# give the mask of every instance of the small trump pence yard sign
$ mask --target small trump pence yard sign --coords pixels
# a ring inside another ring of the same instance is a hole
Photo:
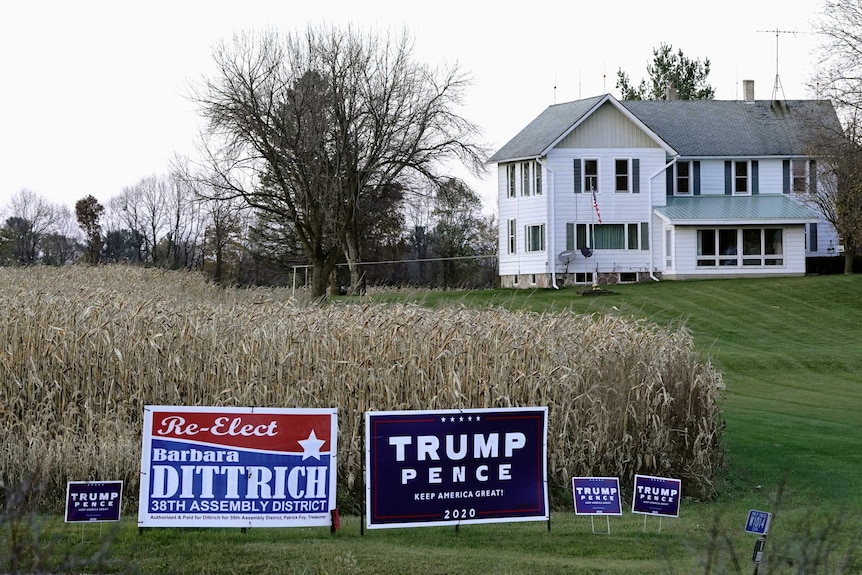
[[[337,416],[335,409],[298,409],[146,406],[144,416],[141,477],[138,522],[140,527],[258,527],[329,526],[335,505]]]
[[[681,493],[681,480],[677,479],[642,475],[636,475],[635,478],[632,508],[633,513],[675,517],[679,516]]]
[[[120,521],[123,481],[68,481],[67,486],[65,517],[65,522],[101,522]]]
[[[548,519],[547,468],[547,407],[526,408],[366,412],[366,523],[368,528],[382,528],[541,520]]]
[[[576,477],[572,479],[573,499],[576,515],[610,515],[621,516],[622,512],[619,485],[619,479],[615,477]]]

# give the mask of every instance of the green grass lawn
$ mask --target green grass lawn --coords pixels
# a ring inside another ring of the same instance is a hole
[[[30,557],[46,547],[46,568],[59,569],[65,557],[92,557],[106,546],[109,563],[88,560],[67,572],[112,572],[127,569],[144,573],[285,573],[538,574],[751,573],[754,536],[743,531],[750,508],[775,512],[761,573],[862,573],[862,561],[855,555],[862,527],[862,276],[823,276],[802,278],[669,282],[611,286],[614,294],[600,297],[579,297],[577,288],[534,291],[443,292],[366,297],[378,301],[418,301],[425,305],[501,306],[545,312],[571,309],[580,313],[610,313],[647,319],[666,326],[686,325],[702,354],[722,370],[727,391],[723,405],[728,468],[718,480],[719,498],[711,502],[684,502],[680,517],[659,520],[629,513],[611,520],[611,534],[593,534],[590,519],[559,510],[552,515],[550,531],[542,522],[368,531],[361,535],[359,517],[342,517],[342,529],[332,535],[325,529],[236,530],[153,529],[138,536],[135,517],[127,517],[115,528],[107,527],[101,540],[97,526],[64,525],[58,518],[43,518],[44,523],[18,535]],[[0,549],[0,569],[10,571],[7,552]],[[604,520],[596,520],[596,530],[606,531]]]

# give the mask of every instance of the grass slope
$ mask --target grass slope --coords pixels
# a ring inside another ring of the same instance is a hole
[[[765,490],[775,493],[781,486],[787,496],[814,505],[862,507],[862,350],[862,276],[821,276],[817,277],[648,283],[612,286],[613,295],[594,297],[579,296],[574,288],[534,291],[498,290],[466,293],[440,292],[423,298],[427,305],[443,305],[451,301],[466,305],[500,305],[544,311],[571,309],[584,313],[612,313],[645,318],[665,326],[684,324],[691,331],[701,352],[722,370],[727,391],[724,407],[729,465],[723,494],[731,499]]]

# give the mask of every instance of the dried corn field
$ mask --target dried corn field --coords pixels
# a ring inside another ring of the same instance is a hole
[[[0,479],[9,487],[35,476],[45,488],[39,506],[58,509],[68,480],[124,479],[127,507],[134,504],[138,488],[143,408],[146,404],[284,407],[337,407],[339,412],[338,477],[340,507],[358,506],[361,483],[363,415],[366,410],[440,409],[549,405],[549,471],[552,493],[567,493],[573,475],[618,476],[627,486],[635,473],[681,477],[687,495],[701,497],[711,494],[711,482],[723,461],[718,403],[722,388],[721,375],[694,352],[692,340],[684,329],[669,332],[645,322],[567,313],[544,314],[488,309],[447,308],[434,310],[412,305],[301,305],[290,299],[290,290],[222,290],[193,275],[123,267],[0,269],[0,286],[4,295],[0,321]]]

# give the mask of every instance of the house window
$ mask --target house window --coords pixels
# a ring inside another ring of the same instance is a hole
[[[593,226],[594,249],[625,249],[625,226],[622,224],[598,224]]]
[[[792,191],[798,193],[803,193],[807,191],[807,181],[808,177],[807,170],[807,161],[803,159],[795,159],[791,161],[792,185]]]
[[[531,185],[530,166],[530,162],[521,162],[522,188],[522,196],[531,196]]]
[[[638,231],[638,223],[631,223],[627,225],[627,249],[631,250],[635,250],[639,249],[639,241],[640,237]]]
[[[508,246],[508,254],[514,254],[517,252],[516,233],[516,219],[507,220]]]
[[[526,244],[525,248],[526,252],[534,252],[543,251],[545,248],[545,224],[538,225],[526,226],[525,230],[526,240]]]
[[[588,193],[599,190],[598,173],[598,160],[594,159],[584,159],[584,191]]]
[[[543,190],[542,173],[543,172],[541,164],[537,162],[533,162],[534,170],[534,185],[535,195],[542,195]]]
[[[679,195],[687,195],[691,194],[691,163],[687,161],[676,162],[676,193]]]
[[[749,193],[749,163],[746,161],[735,161],[733,164],[734,173],[733,174],[733,190],[735,194],[745,194]]]
[[[641,250],[648,249],[648,225],[645,221],[640,223],[616,224],[567,224],[566,231],[566,249],[580,249],[586,247],[592,247],[596,249],[618,249]]]
[[[697,263],[698,267],[735,266],[748,267],[778,266],[784,264],[783,251],[783,231],[779,228],[728,228],[724,229],[710,229],[698,230],[697,235],[698,244]],[[741,258],[737,247],[741,245]]]
[[[588,242],[588,224],[576,224],[576,240],[575,249],[579,249],[589,247],[591,242]]]
[[[507,164],[506,167],[507,195],[508,198],[514,198],[516,195],[516,173],[515,164]]]
[[[629,192],[630,169],[629,171],[630,163],[628,159],[615,159],[615,192]]]

